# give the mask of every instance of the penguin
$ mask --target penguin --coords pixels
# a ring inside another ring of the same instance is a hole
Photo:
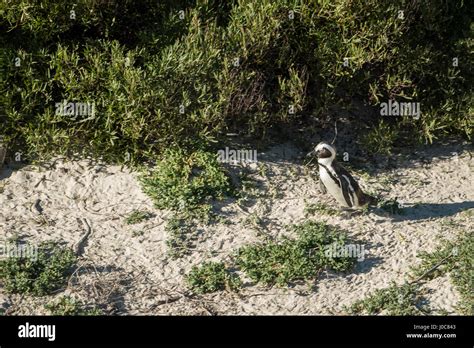
[[[316,155],[318,159],[320,181],[320,188],[323,194],[330,193],[342,207],[346,208],[357,209],[363,208],[370,204],[375,203],[375,198],[364,193],[360,188],[357,182],[348,171],[335,160],[336,154],[336,149],[327,143],[321,141],[307,156],[312,156]]]

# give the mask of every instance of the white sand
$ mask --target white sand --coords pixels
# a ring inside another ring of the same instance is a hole
[[[365,261],[358,263],[355,271],[347,275],[324,273],[316,282],[315,291],[307,285],[298,285],[292,288],[266,288],[254,285],[246,287],[239,293],[223,292],[201,296],[189,296],[183,277],[193,266],[205,260],[228,260],[231,253],[241,246],[262,240],[262,236],[244,221],[254,212],[266,222],[265,232],[276,238],[288,233],[284,225],[305,221],[304,211],[305,201],[314,203],[320,201],[336,207],[333,199],[320,193],[315,174],[294,159],[301,155],[296,149],[286,145],[276,147],[265,154],[259,154],[259,160],[268,167],[269,179],[257,176],[275,197],[257,199],[256,203],[245,211],[232,202],[223,205],[222,211],[232,223],[206,226],[200,235],[196,248],[192,254],[176,260],[167,255],[165,224],[169,213],[155,209],[151,201],[141,190],[135,174],[118,166],[101,165],[87,161],[65,162],[59,159],[44,166],[29,166],[13,171],[6,166],[0,172],[0,241],[17,234],[33,243],[48,240],[62,240],[72,246],[78,242],[86,229],[83,218],[87,220],[93,229],[79,263],[81,267],[71,279],[65,292],[88,303],[108,304],[110,314],[343,314],[343,307],[392,282],[402,283],[410,266],[417,263],[417,252],[434,250],[441,238],[454,238],[460,231],[473,229],[472,212],[474,206],[473,159],[467,148],[456,157],[449,154],[459,148],[435,147],[417,154],[417,162],[401,161],[398,170],[384,170],[369,179],[360,178],[361,185],[373,191],[387,189],[386,197],[396,198],[406,204],[421,203],[417,208],[407,208],[408,214],[400,217],[371,214],[351,217],[322,215],[310,217],[346,229],[350,236],[365,243]],[[0,287],[0,308],[8,308],[8,314],[47,314],[44,304],[65,293],[39,298],[16,295],[7,295]],[[428,283],[433,292],[427,296],[433,307],[446,309],[452,314],[459,296],[446,277]],[[152,211],[157,216],[138,225],[127,225],[124,218],[135,209]],[[34,207],[38,199],[43,212],[42,217]],[[143,236],[133,236],[133,231],[144,230]],[[288,160],[280,160],[283,149]],[[462,208],[470,208],[470,214],[462,212]]]

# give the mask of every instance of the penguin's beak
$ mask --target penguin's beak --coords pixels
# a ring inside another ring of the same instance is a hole
[[[313,150],[306,155],[306,158],[310,158],[315,156],[316,154],[317,156],[317,153],[315,149]]]

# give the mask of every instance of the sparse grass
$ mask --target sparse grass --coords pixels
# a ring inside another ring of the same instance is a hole
[[[384,173],[377,176],[377,183],[385,187],[393,184],[394,183],[394,179],[392,175],[385,173]]]
[[[51,242],[48,242],[38,245],[38,254],[36,259],[25,257],[10,257],[4,260],[0,260],[0,280],[4,288],[9,292],[14,293],[29,294],[37,296],[41,296],[50,294],[64,286],[66,279],[71,273],[76,261],[76,257],[71,249],[61,246],[57,243]]]
[[[347,257],[326,257],[325,248],[331,245],[343,246],[347,238],[338,230],[325,224],[309,221],[302,224],[292,226],[293,230],[297,236],[296,240],[285,238],[280,243],[274,242],[246,246],[239,249],[235,257],[235,264],[253,280],[268,285],[277,284],[281,286],[297,281],[315,279],[321,270],[330,269],[337,271],[348,271],[355,263],[354,259]]]
[[[467,217],[474,218],[474,209],[470,209],[463,211],[462,214]]]
[[[146,233],[142,230],[136,230],[132,232],[132,237],[140,237],[144,235]]]
[[[238,198],[236,203],[242,206],[245,206],[255,201],[256,199],[264,197],[266,193],[264,189],[258,185],[257,181],[253,179],[249,172],[243,170],[239,175],[239,186],[237,192],[237,198]],[[263,166],[259,168],[267,168]]]
[[[474,241],[472,233],[462,233],[455,241],[443,241],[434,252],[422,252],[417,255],[421,258],[421,263],[411,268],[409,275],[410,281],[405,281],[402,285],[393,284],[387,288],[379,289],[365,298],[357,301],[350,306],[345,308],[349,314],[365,314],[372,315],[377,314],[400,315],[424,315],[436,312],[441,315],[446,314],[446,310],[431,308],[427,301],[424,285],[427,281],[449,274],[454,285],[461,295],[461,299],[457,305],[458,310],[465,315],[474,315],[474,297],[472,291],[472,286],[474,279],[472,264],[472,256],[474,252]]]
[[[127,224],[135,224],[140,223],[153,217],[153,214],[147,211],[141,211],[135,210],[128,215],[130,216],[127,216],[126,221]]]
[[[333,208],[323,203],[306,203],[304,210],[305,217],[312,216],[316,213],[328,215],[339,215],[339,210]]]
[[[445,218],[440,221],[440,226],[451,228],[456,228],[460,226],[460,223],[454,220],[453,218],[449,217],[447,218]]]
[[[460,312],[466,315],[474,315],[474,296],[473,291],[474,277],[473,266],[474,244],[474,237],[472,232],[464,232],[455,241],[443,241],[434,252],[422,252],[418,255],[421,259],[421,263],[412,269],[413,276],[418,277],[426,273],[427,271],[435,267],[437,268],[425,276],[426,279],[432,279],[449,274],[452,282],[455,287],[459,292],[461,296],[460,302],[458,304],[458,308]]]
[[[246,226],[251,227],[256,230],[259,231],[263,226],[264,220],[259,216],[257,212],[254,212],[250,214],[243,220],[243,225]]]
[[[387,288],[379,289],[362,300],[359,300],[354,303],[348,308],[345,309],[350,314],[362,314],[373,315],[377,314],[396,315],[417,315],[429,313],[429,309],[424,303],[425,299],[423,297],[417,284],[410,285],[406,283],[402,285],[393,284]]]
[[[230,272],[222,262],[205,262],[200,266],[194,266],[190,272],[186,277],[186,280],[190,288],[195,292],[200,294],[221,291],[226,289],[236,291],[241,287],[241,280],[237,275]]]
[[[173,258],[178,258],[189,254],[194,246],[195,239],[197,238],[196,233],[197,227],[198,227],[195,221],[181,214],[174,214],[168,221],[165,229],[168,235],[166,243],[168,247],[168,254]]]
[[[62,296],[59,300],[46,304],[45,307],[49,311],[51,315],[56,316],[98,316],[104,314],[101,309],[95,306],[86,305],[80,301],[77,300],[69,296]]]

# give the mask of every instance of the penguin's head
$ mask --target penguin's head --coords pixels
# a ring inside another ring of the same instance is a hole
[[[319,161],[320,160],[325,160],[330,162],[335,159],[336,155],[336,149],[331,145],[327,143],[323,142],[322,142],[317,145],[313,151],[308,154],[308,156],[312,155],[310,156],[316,155]]]

